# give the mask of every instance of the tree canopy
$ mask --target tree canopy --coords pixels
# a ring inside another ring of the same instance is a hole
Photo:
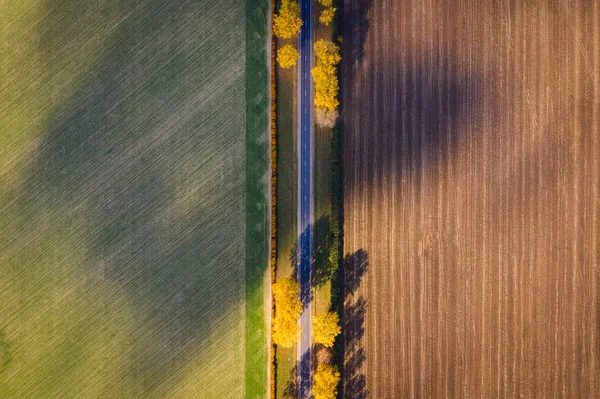
[[[340,334],[341,330],[339,323],[339,315],[335,312],[329,311],[313,317],[313,335],[315,343],[324,345],[326,347],[332,347],[336,337]]]
[[[341,61],[340,50],[338,46],[329,40],[319,39],[314,44],[314,52],[317,59],[317,65],[311,70],[315,84],[315,99],[314,103],[318,113],[324,110],[331,111],[336,110],[339,104],[338,96],[339,88],[336,65]]]
[[[272,286],[275,303],[275,315],[273,323],[273,340],[276,345],[288,348],[292,347],[297,341],[301,330],[297,322],[302,310],[302,304],[299,298],[299,286],[297,282],[291,278],[281,278]]]
[[[286,69],[295,66],[299,57],[298,50],[290,44],[286,44],[279,49],[277,53],[277,62],[279,63],[280,67]]]
[[[320,15],[319,20],[323,25],[328,26],[332,21],[335,15],[337,8],[333,7],[328,7],[322,10]]]
[[[336,399],[337,393],[337,388],[340,378],[340,372],[334,367],[327,364],[322,364],[318,366],[314,376],[314,382],[312,390],[314,399]]]
[[[297,1],[289,0],[283,0],[278,14],[274,15],[273,20],[273,31],[276,36],[283,39],[290,39],[296,36],[300,31],[300,29],[303,24],[300,14],[300,7]]]

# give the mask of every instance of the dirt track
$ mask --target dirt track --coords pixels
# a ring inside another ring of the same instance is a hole
[[[345,0],[343,27],[343,146],[345,209],[345,252],[351,254],[346,271],[348,296],[345,329],[344,397],[398,398],[403,397],[559,397],[580,398],[600,396],[600,124],[600,1]]]

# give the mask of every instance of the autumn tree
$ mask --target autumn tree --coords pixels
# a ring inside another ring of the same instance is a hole
[[[317,115],[317,121],[326,121],[321,126],[333,125],[335,122],[335,118],[332,122],[332,117],[338,117],[334,112],[337,108],[339,104],[338,96],[339,88],[336,65],[341,61],[340,50],[338,46],[330,41],[319,39],[314,44],[314,52],[317,59],[317,64],[311,71],[315,85],[315,97],[314,102]]]
[[[330,66],[334,66],[338,64],[341,60],[340,52],[340,48],[336,44],[331,41],[320,39],[314,43],[314,52],[317,59],[317,63],[326,65]]]
[[[312,327],[313,331],[313,335],[315,343],[324,345],[326,347],[332,347],[336,337],[340,334],[341,330],[339,323],[339,315],[335,312],[328,311],[316,316],[313,319],[313,323]]]
[[[327,364],[322,364],[318,366],[313,378],[314,381],[312,391],[314,399],[335,399],[337,395],[337,388],[340,378],[340,372],[334,367]]]
[[[294,37],[298,34],[303,23],[300,14],[300,7],[297,1],[289,0],[283,0],[278,14],[274,15],[273,20],[273,31],[276,36],[282,39],[290,39]]]
[[[290,44],[286,44],[279,49],[277,53],[277,62],[279,63],[280,67],[286,69],[296,65],[299,55],[298,50]]]
[[[297,282],[291,278],[281,278],[272,286],[275,303],[275,315],[273,323],[273,339],[275,344],[282,347],[291,348],[297,341],[301,330],[297,322],[302,310],[302,304],[299,298],[299,286]]]
[[[324,7],[331,7],[333,3],[333,0],[318,0],[318,3]]]
[[[322,10],[320,15],[319,20],[323,25],[328,26],[332,21],[335,15],[337,8],[333,7],[328,7]]]

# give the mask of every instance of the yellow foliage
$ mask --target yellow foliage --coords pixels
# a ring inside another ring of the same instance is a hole
[[[314,103],[316,108],[323,108],[327,110],[332,111],[338,107],[339,103],[337,96],[339,89],[339,85],[336,73],[336,70],[334,66],[321,64],[317,64],[311,71],[315,85],[315,98]]]
[[[340,48],[336,44],[331,41],[320,39],[314,43],[314,52],[317,59],[317,63],[320,64],[330,65],[333,66],[337,64],[341,61]]]
[[[288,348],[293,347],[297,340],[301,330],[297,323],[299,317],[302,311],[302,304],[299,298],[299,287],[297,282],[290,278],[284,278],[279,280],[272,286],[275,303],[275,315],[273,323],[273,339],[276,345]]]
[[[337,388],[340,378],[340,373],[332,365],[322,364],[318,366],[314,376],[314,382],[312,390],[314,399],[335,399],[337,395]]]
[[[328,26],[332,21],[335,15],[337,8],[333,7],[330,7],[323,9],[320,15],[319,20],[323,25]]]
[[[314,104],[317,109],[321,108],[328,111],[333,111],[338,107],[339,103],[337,98],[339,90],[339,84],[335,65],[341,61],[341,57],[339,53],[339,47],[332,42],[321,39],[314,43],[314,52],[317,58],[317,65],[311,70],[315,85],[315,99]]]
[[[332,347],[334,343],[336,336],[340,334],[341,330],[339,323],[339,315],[335,312],[329,311],[313,317],[313,334],[315,343],[324,345],[326,347]]]
[[[276,36],[283,39],[290,39],[294,37],[298,34],[303,23],[300,16],[300,8],[298,2],[291,0],[283,0],[279,13],[273,16],[273,31]]]
[[[325,7],[330,7],[332,6],[333,0],[318,0],[319,4],[320,4]]]
[[[286,44],[278,50],[277,55],[277,62],[279,63],[280,67],[285,69],[296,65],[299,55],[298,50],[290,44]]]

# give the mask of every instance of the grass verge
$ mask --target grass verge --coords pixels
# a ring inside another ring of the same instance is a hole
[[[267,343],[269,333],[265,300],[265,280],[269,262],[269,225],[268,221],[269,211],[267,200],[267,185],[265,179],[268,173],[269,157],[269,143],[265,138],[269,121],[269,96],[270,76],[268,64],[268,24],[269,2],[265,0],[247,0],[246,5],[246,189],[246,357],[245,377],[246,383],[246,398],[250,399],[267,397],[268,384],[267,380],[269,359]]]

